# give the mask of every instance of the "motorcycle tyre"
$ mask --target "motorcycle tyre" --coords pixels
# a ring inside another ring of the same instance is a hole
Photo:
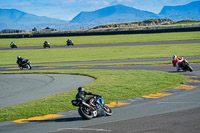
[[[31,64],[27,64],[27,67],[29,70],[33,68],[32,67]]]
[[[187,70],[191,72],[193,71],[192,67],[187,63],[184,67],[184,71],[188,71]]]
[[[192,67],[189,65],[188,64],[188,69],[191,73],[193,71]]]
[[[107,116],[112,116],[112,112],[111,108],[106,105],[102,105],[104,106],[103,108],[105,112]],[[106,109],[105,111],[104,107],[105,107],[109,109],[109,111],[108,113]]]
[[[93,117],[93,113],[90,114],[92,115],[89,115],[85,114],[82,108],[84,107],[82,106],[80,106],[78,110],[78,112],[81,117],[86,120],[91,120]]]

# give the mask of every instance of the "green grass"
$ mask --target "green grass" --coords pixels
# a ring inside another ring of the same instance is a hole
[[[188,81],[188,78],[184,76],[165,72],[154,71],[134,70],[53,70],[51,71],[27,71],[21,73],[50,73],[73,74],[78,74],[91,76],[97,78],[94,82],[84,86],[87,91],[93,92],[102,95],[106,103],[114,101],[121,100],[138,97],[170,89],[180,84]],[[5,108],[0,109],[0,121],[9,121],[24,118],[28,118],[30,117],[43,115],[53,113],[57,113],[63,111],[67,111],[77,108],[71,105],[71,100],[74,99],[77,92],[75,88],[74,90],[41,99],[23,104]],[[14,73],[20,73],[19,71]],[[11,73],[9,72],[3,72],[6,73]]]
[[[180,22],[176,22],[175,25],[178,24],[200,24],[200,21],[178,21]]]
[[[171,60],[172,55],[177,54],[175,55],[182,56],[200,56],[200,44],[178,44],[176,45],[160,45],[138,46],[130,46],[108,47],[86,48],[64,49],[45,49],[23,50],[2,50],[0,54],[1,56],[0,61],[0,65],[12,64],[16,64],[16,57],[20,55],[21,56],[25,58],[27,58],[33,63],[31,64],[37,63],[58,62],[79,61],[85,61],[104,60],[108,60],[127,59],[148,58],[165,57],[169,57],[169,60]]]
[[[166,33],[146,34],[138,34],[118,35],[110,35],[90,36],[86,36],[60,37],[51,37],[31,38],[14,38],[0,39],[0,47],[10,47],[10,42],[12,41],[16,43],[18,47],[22,47],[39,46],[43,47],[43,42],[46,40],[50,42],[50,45],[66,45],[66,40],[69,38],[71,38],[75,44],[75,45],[90,44],[101,44],[120,43],[140,42],[165,41],[180,40],[187,40],[200,39],[200,32],[198,31],[196,32],[184,32]]]
[[[52,65],[45,64],[47,65],[35,64],[32,66],[37,67],[55,67],[70,66],[77,66],[82,67],[86,66],[84,67],[91,66],[100,66],[107,65],[116,66],[120,66],[135,65],[170,65],[173,63],[170,60],[168,61],[158,61],[142,62],[135,62],[119,63],[102,63],[86,64],[50,64]],[[188,60],[190,64],[195,63],[200,63],[200,60],[199,59],[195,60],[197,59],[193,60]],[[6,65],[4,66],[0,66],[1,67],[9,67]]]

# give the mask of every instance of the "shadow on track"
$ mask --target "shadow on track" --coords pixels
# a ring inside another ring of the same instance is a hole
[[[84,120],[80,117],[72,117],[68,118],[59,118],[55,119],[41,120],[33,120],[28,122],[42,122],[40,123],[44,122],[46,123],[47,122],[71,122],[76,121],[80,121]]]

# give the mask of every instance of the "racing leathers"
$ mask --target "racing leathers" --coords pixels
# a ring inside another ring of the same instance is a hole
[[[83,91],[79,91],[76,96],[76,100],[82,100],[88,103],[88,102],[91,98],[92,97],[87,98],[86,95],[88,95],[99,96],[97,94],[89,92]]]
[[[172,61],[173,66],[177,68],[177,71],[179,71],[183,68],[181,68],[181,64],[184,60],[184,58],[182,57],[175,57]]]

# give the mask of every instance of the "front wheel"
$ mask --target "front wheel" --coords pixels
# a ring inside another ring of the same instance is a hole
[[[27,67],[29,70],[33,68],[32,67],[31,64],[27,64]]]
[[[103,108],[107,116],[111,116],[112,115],[112,111],[111,108],[106,105],[103,105]]]
[[[93,118],[93,114],[90,108],[89,108],[85,106],[80,106],[78,110],[79,114],[83,119],[88,120],[92,119]]]
[[[187,66],[189,71],[192,72],[193,70],[193,68],[189,65]]]

